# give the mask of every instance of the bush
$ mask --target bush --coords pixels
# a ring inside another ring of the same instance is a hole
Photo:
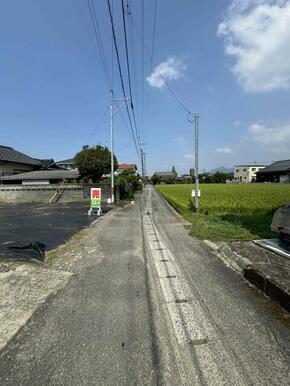
[[[136,175],[134,171],[130,169],[126,169],[119,174],[116,179],[116,184],[119,188],[120,190],[120,194],[121,198],[127,198],[131,199],[134,198],[134,192],[135,192],[142,189],[142,185],[140,177]]]

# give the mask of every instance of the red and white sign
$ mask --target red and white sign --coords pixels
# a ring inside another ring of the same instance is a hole
[[[101,188],[91,188],[91,199],[94,199],[101,200]]]

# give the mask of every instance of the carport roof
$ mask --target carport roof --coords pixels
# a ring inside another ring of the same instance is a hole
[[[261,170],[256,173],[258,174],[268,173],[275,172],[281,172],[290,171],[290,160],[280,160],[282,161],[277,161],[268,166]]]
[[[8,162],[24,164],[28,165],[41,166],[41,162],[38,160],[30,157],[22,153],[15,150],[11,147],[0,145],[0,161],[4,161]]]
[[[80,176],[78,170],[64,170],[58,169],[60,170],[42,170],[23,173],[12,175],[1,177],[0,176],[0,180],[5,181],[14,180],[12,181],[21,180],[45,180],[72,179],[76,179]]]

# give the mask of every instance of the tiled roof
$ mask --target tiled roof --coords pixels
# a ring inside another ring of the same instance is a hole
[[[68,159],[55,162],[57,163],[55,164],[74,164],[75,162],[73,157],[72,159]]]
[[[122,170],[131,169],[137,170],[137,166],[135,164],[123,163],[118,165],[118,170]]]
[[[59,169],[57,170],[42,170],[23,173],[19,174],[0,177],[0,180],[6,181],[13,180],[13,181],[20,180],[45,180],[56,179],[54,180],[63,179],[77,179],[79,176],[79,172],[76,170],[63,170]]]
[[[258,174],[274,172],[282,172],[289,171],[290,173],[290,160],[283,160],[281,161],[277,161],[268,166],[261,170],[256,173]]]
[[[24,154],[13,149],[13,148],[0,145],[0,161],[4,161],[8,162],[24,164],[28,165],[41,166],[41,162],[38,160],[30,157]]]

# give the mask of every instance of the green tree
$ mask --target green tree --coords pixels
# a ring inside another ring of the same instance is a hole
[[[111,153],[109,149],[100,145],[96,145],[95,147],[84,146],[82,150],[75,155],[74,160],[82,179],[86,181],[91,179],[93,183],[94,182],[99,182],[103,174],[107,174],[110,173],[111,167]],[[118,165],[116,157],[114,155],[114,170],[117,170]]]
[[[142,185],[140,181],[140,176],[136,175],[136,174],[133,170],[129,169],[125,169],[117,176],[116,180],[116,184],[120,189],[120,193],[122,198],[130,198],[130,199],[134,197],[134,192],[142,189]]]

